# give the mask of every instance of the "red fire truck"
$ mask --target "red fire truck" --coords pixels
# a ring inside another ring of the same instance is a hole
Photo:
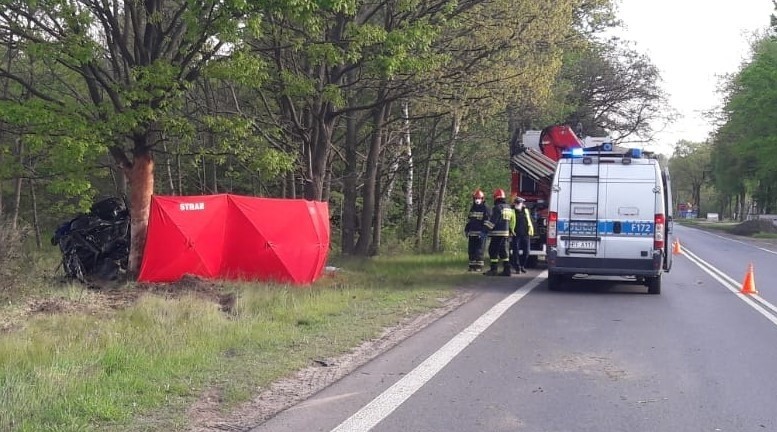
[[[586,147],[598,145],[608,139],[600,138],[586,138],[595,141],[588,145],[581,140],[568,125],[554,125],[547,127],[540,131],[528,131],[523,134],[522,141],[511,150],[511,197],[519,196],[526,199],[526,205],[531,211],[536,224],[535,235],[531,240],[531,247],[528,266],[532,267],[536,265],[539,257],[546,255],[546,237],[548,206],[551,185],[557,162],[561,157],[563,152],[572,151],[577,148],[581,150]]]

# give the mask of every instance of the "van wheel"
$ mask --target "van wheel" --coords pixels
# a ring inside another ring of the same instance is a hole
[[[662,279],[660,275],[659,276],[647,278],[648,294],[655,295],[659,295],[661,292],[661,287]]]
[[[562,281],[563,280],[562,275],[555,273],[550,273],[549,272],[547,281],[548,283],[548,289],[551,291],[558,291],[561,289],[561,285]]]
[[[527,260],[526,266],[529,268],[536,268],[538,263],[538,256],[534,255],[530,255]]]

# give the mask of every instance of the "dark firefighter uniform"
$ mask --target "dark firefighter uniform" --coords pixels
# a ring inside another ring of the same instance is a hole
[[[468,216],[468,220],[465,226],[465,233],[468,238],[469,271],[482,271],[484,265],[483,256],[485,240],[485,228],[484,223],[490,219],[490,210],[485,203],[484,195],[482,191],[478,189],[473,193],[472,198],[473,202],[469,210]]]
[[[512,261],[513,267],[519,272],[526,273],[526,266],[528,261],[530,250],[530,240],[534,233],[534,225],[529,210],[525,205],[525,200],[520,197],[516,197],[514,201],[514,208],[516,215],[516,222],[511,243]]]
[[[510,276],[509,249],[509,237],[515,226],[515,213],[511,206],[505,202],[505,192],[501,189],[494,190],[494,206],[489,220],[484,223],[485,226],[489,233],[490,242],[489,247],[490,269],[485,275],[493,276],[498,274],[502,276]],[[500,261],[503,265],[503,271],[497,274]]]

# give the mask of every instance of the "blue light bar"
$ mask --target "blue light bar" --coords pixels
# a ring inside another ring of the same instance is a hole
[[[584,149],[582,148],[572,148],[571,150],[571,154],[574,158],[575,157],[583,156],[584,152]]]
[[[634,158],[641,158],[642,153],[641,149],[636,148],[632,148],[631,150],[630,148],[631,157]]]

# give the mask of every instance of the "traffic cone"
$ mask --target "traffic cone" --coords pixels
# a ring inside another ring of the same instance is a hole
[[[743,294],[758,294],[755,285],[753,264],[751,263],[749,266],[747,273],[740,292]]]
[[[680,244],[679,239],[675,239],[673,243],[673,255],[679,255],[682,253]]]

